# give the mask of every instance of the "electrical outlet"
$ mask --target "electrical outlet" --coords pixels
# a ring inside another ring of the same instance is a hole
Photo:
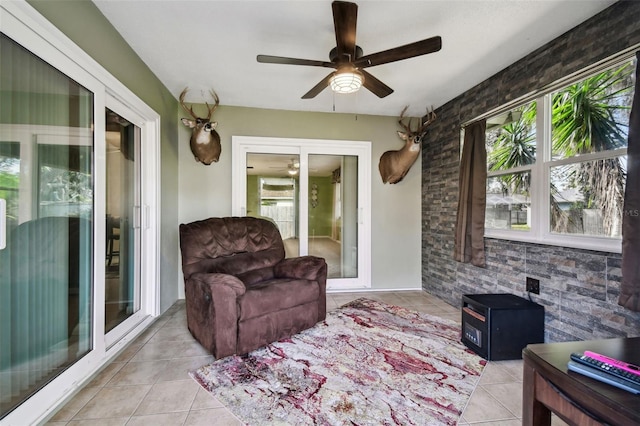
[[[540,293],[540,281],[537,279],[529,277],[526,277],[526,291],[531,293],[538,294]]]

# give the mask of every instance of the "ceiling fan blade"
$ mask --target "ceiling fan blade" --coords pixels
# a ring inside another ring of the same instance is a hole
[[[331,73],[322,80],[308,92],[304,95],[303,94],[302,99],[310,99],[315,97],[316,96],[326,88],[329,84],[329,82],[334,73]]]
[[[377,96],[383,98],[389,95],[394,92],[391,88],[365,70],[360,70],[364,76],[364,81],[363,86],[369,90]]]
[[[330,62],[313,60],[301,59],[267,55],[257,55],[257,61],[261,63],[283,64],[292,65],[299,65],[314,66],[335,68],[335,64]]]
[[[384,51],[363,56],[354,62],[354,66],[361,68],[364,68],[389,63],[427,54],[435,52],[440,50],[442,46],[441,36],[436,36],[431,38],[398,47]]]
[[[357,15],[358,7],[355,3],[340,1],[334,1],[332,5],[338,57],[338,62],[346,61],[347,62],[355,60],[356,37]]]

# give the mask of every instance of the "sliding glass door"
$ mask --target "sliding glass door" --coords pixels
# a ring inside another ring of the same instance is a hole
[[[309,254],[324,258],[328,265],[328,290],[370,288],[370,250],[369,207],[370,145],[364,142],[302,140],[234,137],[232,145],[234,162],[233,214],[267,218],[277,225],[283,238],[287,257]]]
[[[25,2],[1,2],[0,7],[0,193],[0,424],[42,424],[56,406],[74,393],[83,382],[95,374],[159,314],[158,279],[158,248],[159,116],[45,20]]]
[[[105,330],[108,346],[131,328],[127,323],[136,321],[129,321],[140,309],[140,245],[141,229],[140,150],[141,129],[122,115],[106,107],[106,142],[105,146],[106,162],[106,196],[105,293]]]
[[[0,34],[1,69],[0,92],[2,97],[0,143],[0,291],[0,419],[50,381],[93,350],[94,330],[92,326],[94,220],[94,93],[41,60],[3,34]]]
[[[351,155],[309,154],[308,203],[308,254],[325,258],[328,265],[328,279],[358,279],[358,191],[358,156]]]

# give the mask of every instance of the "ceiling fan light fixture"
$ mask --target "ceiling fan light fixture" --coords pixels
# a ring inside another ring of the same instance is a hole
[[[345,94],[353,93],[359,90],[364,81],[364,75],[357,69],[349,67],[339,68],[333,75],[330,80],[330,87],[335,92]]]
[[[292,168],[288,169],[288,174],[292,176],[295,176],[296,175],[298,171],[295,169]]]

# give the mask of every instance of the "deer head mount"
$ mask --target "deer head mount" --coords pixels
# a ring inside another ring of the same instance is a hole
[[[208,114],[206,118],[198,117],[190,106],[188,109],[184,102],[184,98],[189,88],[185,88],[179,96],[179,101],[184,110],[193,118],[192,119],[184,118],[180,119],[184,125],[192,129],[190,141],[190,148],[196,160],[197,161],[209,166],[212,162],[218,162],[221,151],[221,146],[219,134],[215,130],[217,123],[211,121],[212,114],[219,105],[219,99],[215,91],[211,89],[210,93],[215,102],[213,106],[209,106],[209,104],[205,102],[208,110]]]
[[[416,130],[411,130],[411,117],[406,125],[403,121],[408,105],[402,111],[399,118],[398,123],[405,131],[398,131],[397,133],[400,138],[405,141],[405,146],[399,150],[385,152],[381,157],[379,163],[379,169],[383,183],[387,183],[394,184],[399,182],[403,179],[418,157],[420,153],[422,138],[426,132],[428,126],[436,119],[436,115],[432,109],[430,113],[427,108],[426,121],[420,123]]]

